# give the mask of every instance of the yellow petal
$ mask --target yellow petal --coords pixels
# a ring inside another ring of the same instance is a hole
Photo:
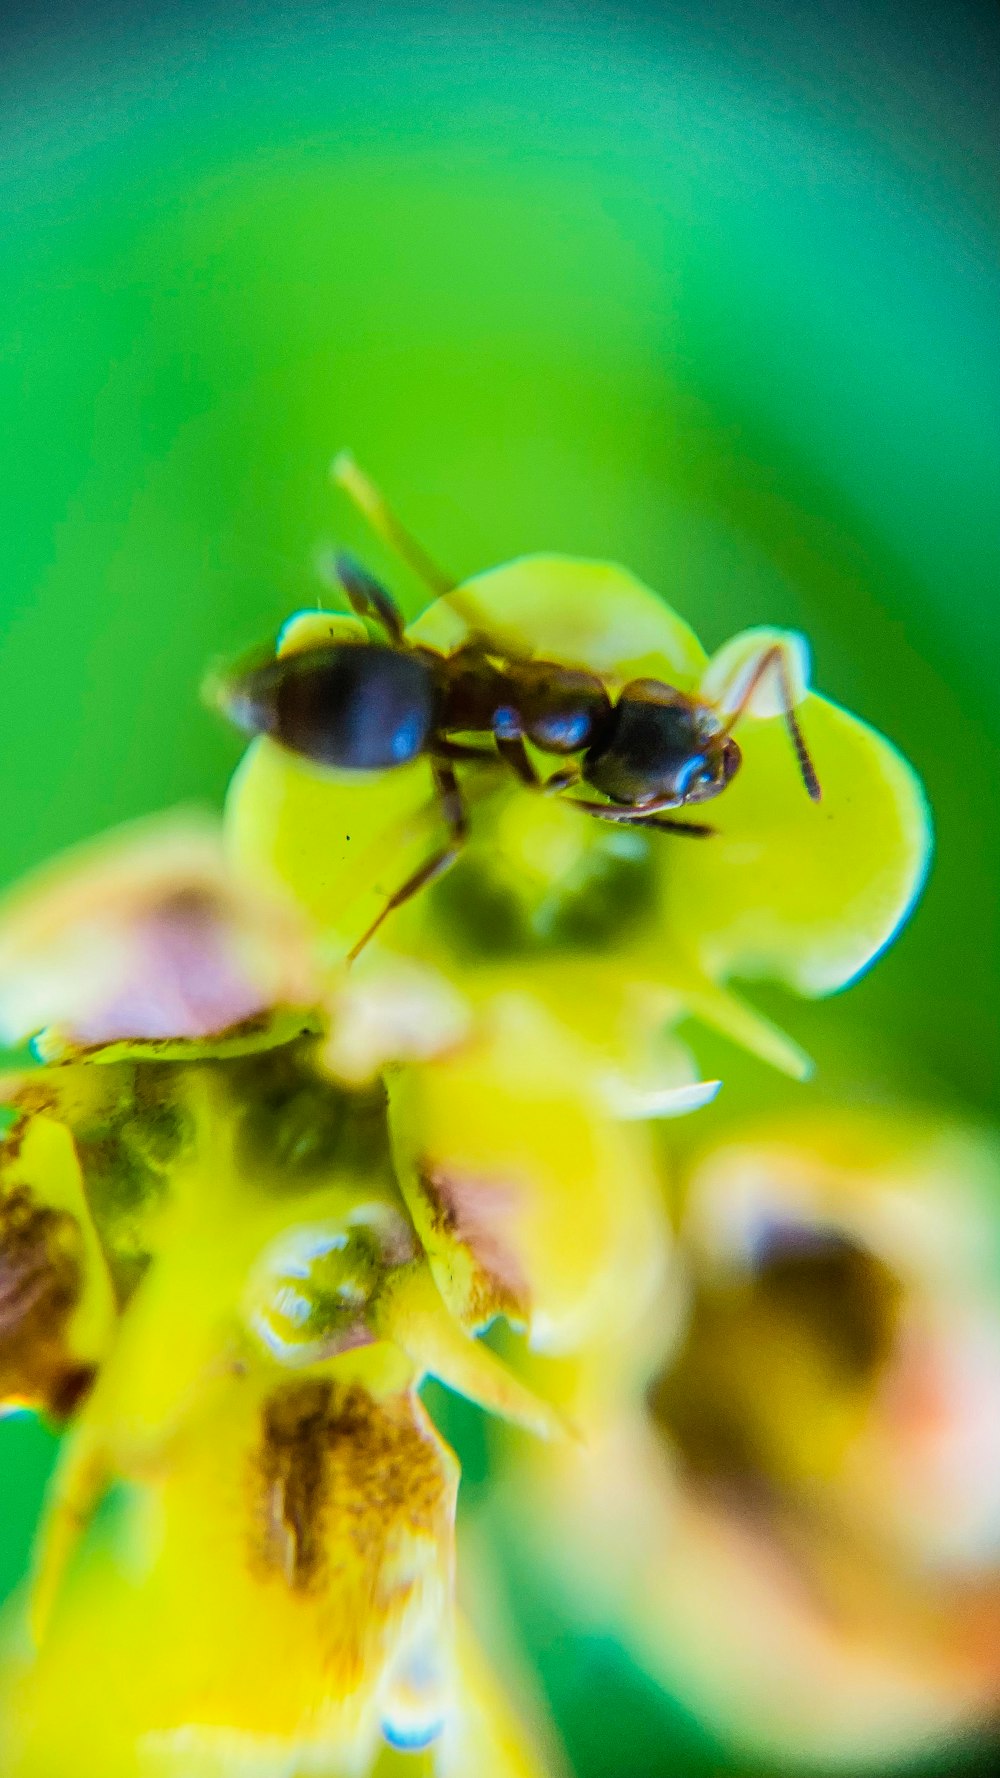
[[[40,1406],[59,1416],[70,1411],[109,1348],[117,1313],[108,1269],[84,1192],[79,1162],[68,1130],[45,1115],[27,1115],[16,1122],[0,1147],[0,1399],[9,1404]]]
[[[196,1772],[258,1773],[269,1759],[281,1770],[323,1759],[334,1769],[365,1770],[383,1733],[400,1744],[418,1745],[434,1737],[451,1703],[452,1546],[457,1465],[410,1392],[374,1399],[359,1382],[342,1381],[336,1365],[289,1378],[266,1366],[232,1374],[213,1396],[212,1411],[122,1496],[113,1527],[85,1550],[37,1659],[20,1678],[5,1772],[29,1778],[189,1777]]]
[[[48,1048],[105,1045],[120,1039],[200,1038],[256,1017],[274,1006],[311,1004],[314,988],[304,932],[289,903],[262,899],[227,871],[220,828],[211,819],[184,812],[135,823],[67,854],[25,879],[0,905],[0,1035],[10,1043],[22,1042],[49,1026],[57,1030]]]
[[[822,995],[845,985],[886,945],[908,912],[923,882],[930,848],[930,823],[923,792],[911,768],[883,736],[826,699],[810,694],[797,712],[822,788],[822,800],[815,804],[806,796],[783,721],[748,718],[739,729],[743,768],[707,813],[717,835],[700,843],[671,842],[663,860],[663,919],[675,945],[712,978],[734,974],[772,977],[804,995]]]
[[[450,1312],[425,1265],[419,1264],[402,1269],[388,1282],[378,1305],[378,1325],[381,1332],[406,1352],[422,1375],[427,1373],[476,1404],[546,1439],[563,1435],[570,1429],[557,1411],[533,1391],[488,1348],[463,1328]]]
[[[227,836],[233,863],[266,889],[290,894],[319,927],[333,955],[345,953],[375,919],[389,897],[430,854],[442,829],[428,763],[424,760],[383,773],[352,773],[313,766],[264,738],[252,743],[230,785],[226,808]]]
[[[675,961],[668,971],[671,984],[693,1016],[771,1066],[797,1080],[804,1081],[812,1076],[814,1064],[809,1055],[779,1027],[759,1013],[729,987],[711,980],[707,974],[686,962],[680,967]]]
[[[314,1008],[277,1006],[249,1016],[208,1036],[187,1035],[172,1037],[131,1037],[94,1044],[81,1042],[75,1034],[58,1026],[48,1026],[31,1041],[32,1054],[42,1063],[82,1062],[103,1067],[147,1061],[156,1062],[224,1061],[278,1049],[300,1037],[316,1036],[326,1031],[324,1015]]]
[[[335,1078],[354,1085],[373,1080],[387,1065],[402,1061],[425,1062],[459,1044],[469,1033],[472,1015],[468,1002],[442,973],[410,959],[387,956],[372,947],[336,982],[331,995],[329,1036],[323,1050],[326,1067]]]
[[[785,709],[785,684],[775,672],[766,673],[751,691],[750,680],[763,655],[770,649],[781,647],[791,705],[797,709],[809,690],[809,652],[807,640],[798,633],[761,626],[740,633],[726,642],[712,657],[702,677],[699,694],[727,715],[737,712],[748,692],[747,715],[759,718],[782,717]]]
[[[391,1112],[401,1184],[445,1301],[465,1324],[477,1328],[501,1313],[528,1327],[533,1344],[553,1350],[573,1345],[604,1323],[638,1311],[663,1262],[657,1189],[645,1130],[614,1121],[591,1082],[584,1053],[526,992],[491,1001],[479,1039],[425,1068],[409,1070],[391,1083]]]
[[[522,558],[477,575],[432,604],[407,631],[413,640],[448,654],[470,636],[481,634],[515,657],[539,658],[580,666],[619,682],[642,676],[659,677],[683,689],[694,688],[708,658],[690,628],[659,597],[625,569],[610,563],[559,556],[538,555]]]
[[[435,1753],[434,1778],[555,1778],[566,1769],[553,1751],[550,1738],[534,1721],[521,1715],[493,1673],[465,1620],[459,1619],[456,1704]]]
[[[744,766],[705,814],[716,834],[696,844],[662,834],[607,830],[558,800],[534,796],[481,767],[462,773],[472,823],[469,844],[453,872],[392,917],[381,936],[470,984],[490,966],[523,976],[561,948],[578,958],[615,939],[615,974],[674,996],[675,1012],[694,1010],[794,1075],[804,1076],[810,1064],[792,1042],[723,989],[728,975],[768,976],[803,994],[818,995],[845,985],[888,943],[920,891],[930,848],[929,819],[921,788],[907,764],[883,737],[830,702],[807,692],[808,656],[803,638],[763,628],[731,639],[710,662],[683,622],[630,575],[608,564],[538,556],[493,569],[436,601],[410,629],[414,641],[448,652],[473,636],[487,635],[512,653],[549,656],[592,668],[614,683],[648,673],[735,707],[762,647],[779,641],[785,650],[791,694],[824,794],[817,804],[806,793],[782,716],[780,689],[773,675],[758,685],[738,729]],[[293,759],[264,741],[252,747],[231,791],[229,820],[235,853],[267,883],[290,891],[318,923],[334,954],[344,954],[445,837],[424,762],[381,776],[331,773]]]

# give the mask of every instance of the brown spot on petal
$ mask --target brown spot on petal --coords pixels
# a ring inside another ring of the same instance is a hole
[[[402,1574],[390,1581],[389,1562],[393,1549],[409,1534],[438,1541],[450,1524],[454,1488],[444,1450],[407,1395],[378,1402],[360,1385],[341,1385],[329,1379],[310,1378],[281,1386],[263,1404],[260,1445],[252,1475],[258,1541],[255,1556],[265,1572],[281,1575],[294,1590],[312,1591],[328,1583],[345,1592],[345,1610],[351,1594],[387,1609],[388,1593],[412,1585]]]
[[[20,1185],[0,1197],[0,1399],[45,1408],[56,1417],[65,1419],[91,1381],[91,1372],[70,1355],[65,1344],[66,1324],[80,1296],[82,1251],[79,1226],[72,1215],[41,1204],[26,1186]]]
[[[261,1460],[263,1551],[265,1565],[280,1571],[294,1588],[308,1587],[321,1569],[323,1520],[329,1489],[327,1450],[331,1384],[312,1380],[282,1388],[264,1405]]]
[[[522,1322],[530,1312],[530,1289],[514,1245],[512,1224],[516,1206],[516,1192],[504,1181],[458,1174],[425,1161],[419,1180],[434,1232],[464,1247],[474,1264],[474,1274],[464,1307],[464,1316],[472,1325],[481,1326],[500,1313]]]
[[[684,1342],[650,1390],[649,1403],[655,1422],[667,1432],[690,1477],[711,1490],[772,1501],[803,1483],[803,1465],[838,1464],[841,1441],[852,1435],[852,1403],[860,1411],[880,1385],[895,1348],[902,1297],[902,1283],[881,1258],[842,1231],[791,1224],[777,1224],[759,1250],[753,1267],[739,1276],[705,1280],[697,1288]]]

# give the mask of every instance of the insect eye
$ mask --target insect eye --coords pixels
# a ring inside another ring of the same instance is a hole
[[[702,800],[715,793],[721,786],[719,774],[715,764],[703,756],[690,759],[686,769],[680,776],[678,783],[678,793],[685,800]]]

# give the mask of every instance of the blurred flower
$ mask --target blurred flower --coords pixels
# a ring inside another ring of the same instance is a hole
[[[929,852],[929,823],[922,792],[910,768],[882,736],[808,688],[806,644],[793,634],[758,629],[733,639],[710,661],[682,619],[630,574],[609,564],[533,556],[479,575],[434,602],[406,632],[411,643],[446,654],[481,634],[504,656],[566,663],[600,676],[613,689],[649,676],[702,700],[724,717],[748,700],[738,731],[743,767],[707,810],[714,836],[701,840],[598,820],[574,807],[575,789],[545,796],[522,785],[497,757],[458,767],[471,833],[451,869],[393,914],[371,946],[429,961],[476,1005],[515,982],[545,1004],[595,1053],[604,1083],[646,1116],[668,1111],[679,1080],[677,1058],[656,1055],[665,1026],[686,1011],[695,1014],[793,1075],[809,1070],[806,1056],[727,987],[732,975],[769,977],[804,995],[823,995],[843,986],[890,940],[918,894]],[[319,767],[264,735],[254,740],[230,790],[226,820],[232,851],[267,889],[290,891],[340,957],[357,945],[393,893],[436,849],[439,823],[426,759],[375,774]],[[820,803],[806,794],[770,673],[751,688],[752,669],[772,646],[781,650],[796,714],[823,791]],[[305,612],[284,627],[278,654],[368,635],[358,619]],[[238,669],[213,681],[213,696],[239,723],[260,729],[251,676]]]
[[[553,1550],[585,1616],[613,1622],[646,1668],[734,1741],[826,1767],[894,1756],[982,1721],[1000,1698],[1000,1146],[974,1133],[922,1121],[845,1115],[756,1128],[704,1155],[687,1178],[679,1248],[690,1269],[689,1312],[665,1317],[658,1350],[636,1339],[601,1353],[575,1384],[574,1412],[591,1428],[588,1455],[556,1451],[533,1479],[545,1497],[543,1547]]]
[[[209,817],[186,813],[133,824],[123,835],[85,845],[34,873],[7,895],[0,907],[0,1039],[14,1045],[45,1030],[44,1052],[112,1044],[117,1040],[201,1039],[258,1017],[275,1007],[306,1006],[314,991],[304,930],[287,901],[244,888],[226,867],[216,825]]]
[[[5,1082],[10,1128],[0,1155],[0,1256],[5,1324],[0,1384],[9,1398],[73,1416],[39,1545],[30,1616],[33,1643],[18,1674],[3,1770],[42,1775],[291,1770],[367,1772],[382,1742],[423,1747],[451,1723],[435,1771],[450,1771],[454,1707],[472,1737],[476,1699],[455,1696],[452,1588],[456,1464],[415,1393],[426,1373],[542,1433],[556,1429],[555,1416],[453,1318],[438,1291],[396,1178],[385,1090],[379,1080],[340,1084],[323,1065],[330,1018],[297,920],[232,882],[212,829],[174,822],[125,833],[18,894],[0,931],[0,1018],[10,1042],[32,1038],[45,1062]],[[530,1771],[529,1753],[520,1767],[497,1746],[494,1771]]]
[[[0,1032],[38,1059],[6,1084],[11,1126],[0,1169],[11,1340],[2,1381],[11,1398],[73,1417],[40,1545],[5,1768],[25,1778],[95,1777],[324,1770],[358,1778],[385,1763],[384,1746],[430,1748],[435,1772],[533,1770],[516,1734],[471,1754],[496,1709],[456,1677],[452,1569],[457,1466],[417,1399],[426,1375],[543,1435],[560,1429],[559,1416],[473,1335],[502,1315],[540,1352],[583,1355],[592,1378],[637,1374],[672,1312],[671,1256],[648,1120],[689,1110],[713,1095],[669,1027],[693,1009],[798,1072],[804,1059],[723,986],[730,969],[768,972],[809,993],[837,987],[887,940],[917,890],[928,843],[922,799],[908,768],[879,736],[805,690],[803,645],[779,637],[825,790],[820,809],[805,794],[763,681],[749,701],[743,771],[719,801],[718,833],[709,844],[601,825],[563,799],[532,794],[491,761],[471,771],[472,841],[453,869],[347,969],[344,957],[434,837],[425,763],[362,779],[317,771],[262,740],[242,767],[228,805],[228,860],[216,829],[179,820],[129,831],[29,882],[0,912]],[[442,649],[483,627],[517,654],[550,654],[571,633],[575,660],[617,683],[652,674],[719,706],[742,702],[762,634],[739,638],[709,664],[683,623],[620,570],[554,560],[500,569],[435,604],[411,633]],[[354,620],[307,614],[285,629],[282,650],[365,630]],[[127,1692],[110,1725],[106,1697]]]

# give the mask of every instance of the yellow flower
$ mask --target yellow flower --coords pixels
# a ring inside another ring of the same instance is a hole
[[[629,1033],[612,1033],[593,1000],[590,1030],[569,1027],[556,1004],[507,979],[502,990],[473,1000],[432,967],[382,954],[361,958],[355,969],[327,968],[293,909],[223,864],[218,830],[177,818],[140,824],[67,860],[15,894],[0,925],[0,1030],[62,1066],[17,1086],[16,1105],[68,1121],[81,1156],[95,1155],[103,1182],[87,1194],[122,1299],[148,1259],[167,1155],[158,1154],[181,1115],[158,1105],[173,1064],[269,1053],[304,1032],[323,1037],[317,1065],[351,1091],[370,1090],[384,1072],[396,1174],[443,1297],[464,1326],[476,1331],[504,1312],[545,1349],[566,1349],[620,1319],[625,1297],[637,1313],[662,1276],[665,1247],[657,1177],[644,1112],[683,1109],[713,1089],[690,1084],[691,1061],[674,1039],[662,1038],[649,1084],[622,1065]],[[166,1036],[170,1011],[184,1024],[181,1037]]]
[[[0,1155],[0,1259],[18,1317],[0,1380],[9,1397],[73,1415],[40,1540],[29,1614],[31,1637],[9,1709],[2,1769],[40,1778],[288,1770],[297,1762],[354,1777],[377,1761],[381,1744],[428,1745],[447,1727],[437,1769],[445,1773],[458,1730],[472,1738],[477,1698],[460,1695],[453,1644],[453,1528],[457,1466],[416,1395],[427,1373],[543,1434],[557,1429],[554,1415],[447,1311],[398,1184],[382,1083],[338,1084],[322,1063],[328,1024],[322,1005],[292,1006],[272,995],[317,993],[293,920],[271,927],[258,900],[230,881],[211,833],[168,825],[121,836],[99,855],[66,866],[0,924],[0,1007],[11,1039],[34,1038],[47,1062],[5,1083],[12,1125]],[[511,1731],[498,1727],[497,1774],[536,1770]],[[62,958],[60,972],[34,971],[34,956]]]
[[[333,1778],[397,1772],[391,1749],[407,1752],[398,1770],[442,1778],[541,1778],[550,1768],[535,1735],[520,1723],[454,1615],[452,1592],[453,1519],[458,1467],[410,1389],[393,1387],[386,1353],[371,1364],[278,1376],[252,1372],[216,1379],[188,1423],[119,1485],[101,1532],[83,1551],[38,1655],[12,1662],[2,1752],[12,1778],[261,1778],[311,1770]]]
[[[586,1617],[613,1624],[643,1665],[722,1733],[774,1756],[850,1766],[903,1754],[976,1725],[1000,1696],[1000,1285],[998,1279],[1000,1148],[994,1139],[924,1119],[846,1115],[753,1127],[700,1157],[687,1180],[678,1246],[689,1271],[689,1307],[680,1324],[673,1304],[657,1350],[634,1339],[596,1354],[588,1374],[576,1377],[574,1411],[591,1429],[586,1455],[557,1451],[515,1497],[519,1514],[536,1510],[535,1535]]]
[[[15,1047],[31,1040],[38,1056],[68,1063],[3,1082],[9,1128],[0,1150],[0,1401],[44,1408],[57,1419],[72,1411],[109,1346],[118,1314],[146,1266],[170,1168],[186,1140],[187,1122],[174,1071],[138,1066],[141,1055],[162,1059],[213,1053],[212,1037],[224,1031],[220,1052],[239,1054],[299,1033],[309,1021],[299,1006],[309,983],[304,938],[292,914],[238,888],[227,873],[217,831],[209,821],[186,816],[137,826],[32,875],[0,907],[0,1038]],[[98,1054],[102,1065],[92,1069],[74,1060]]]
[[[538,555],[480,574],[437,599],[406,632],[406,643],[440,658],[485,638],[498,658],[565,663],[597,676],[616,697],[630,681],[655,679],[694,702],[716,726],[739,710],[740,768],[712,802],[699,807],[714,831],[700,840],[619,822],[626,809],[605,801],[605,821],[577,806],[584,783],[552,795],[528,788],[494,755],[456,765],[470,830],[452,867],[389,917],[372,944],[432,963],[478,1003],[516,978],[604,1056],[604,1068],[655,1106],[655,1043],[667,1022],[690,1011],[794,1075],[808,1072],[808,1058],[728,987],[731,977],[768,977],[803,995],[823,995],[845,985],[887,944],[914,902],[925,873],[930,843],[927,809],[917,779],[894,748],[872,729],[808,687],[808,654],[802,637],[774,630],[748,630],[709,658],[683,620],[628,572],[611,564]],[[440,816],[427,757],[374,774],[321,766],[270,739],[258,692],[259,668],[215,677],[211,694],[241,725],[258,731],[230,789],[226,820],[232,852],[267,888],[288,890],[325,936],[332,956],[350,955],[395,893],[443,844]],[[280,657],[370,636],[361,620],[315,612],[291,619],[278,641]],[[823,790],[813,801],[786,729],[785,692]],[[528,747],[528,755],[544,778],[554,759]],[[757,675],[767,661],[781,664],[781,673]],[[361,482],[369,509],[376,496]]]
[[[485,637],[509,660],[566,662],[595,676],[617,695],[627,683],[652,677],[721,714],[746,706],[739,731],[744,765],[710,807],[714,836],[702,840],[599,820],[576,805],[577,790],[550,796],[524,786],[495,753],[457,765],[470,831],[452,867],[396,910],[338,980],[335,965],[350,958],[393,896],[442,844],[431,764],[424,756],[380,773],[329,768],[260,734],[238,770],[227,801],[227,837],[236,866],[271,896],[287,894],[312,922],[331,969],[342,1031],[373,1033],[372,1065],[406,1055],[413,1066],[389,1078],[403,1188],[445,1297],[468,1326],[482,1326],[499,1310],[527,1326],[535,1346],[566,1351],[643,1303],[663,1272],[664,1244],[644,1133],[625,1122],[675,1115],[707,1102],[719,1083],[701,1081],[670,1026],[693,1011],[796,1075],[808,1071],[807,1057],[728,988],[731,974],[769,974],[804,994],[839,988],[886,943],[914,900],[926,866],[930,834],[921,790],[908,766],[876,732],[808,689],[805,643],[775,631],[747,632],[709,659],[684,621],[624,570],[605,564],[537,556],[483,574],[437,599],[405,635],[421,659],[451,657]],[[278,662],[323,661],[327,650],[372,639],[361,618],[305,612],[289,621],[278,640]],[[273,727],[273,668],[258,664],[214,676],[211,696],[244,727]],[[440,583],[366,480],[350,464],[340,476],[383,532]],[[786,730],[786,689],[822,782],[822,802],[811,800]],[[785,677],[753,677],[774,650]],[[330,1064],[350,1075],[358,1056],[337,1056],[336,1025]],[[528,748],[541,776],[553,762]]]
[[[215,821],[185,812],[141,822],[80,848],[27,876],[0,904],[0,1040],[14,1045],[42,1034],[45,1056],[127,1040],[202,1039],[254,1020],[274,1008],[308,1005],[314,989],[305,930],[286,901],[251,893],[227,868]]]

